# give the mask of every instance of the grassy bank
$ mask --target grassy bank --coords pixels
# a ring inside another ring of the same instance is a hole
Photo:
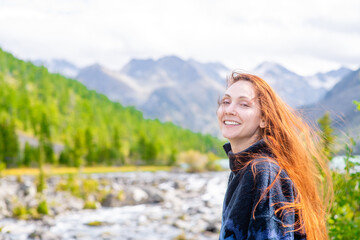
[[[82,168],[81,172],[85,174],[102,173],[123,172],[146,171],[154,172],[159,171],[168,171],[172,168],[168,166],[121,166],[119,167],[86,167]],[[24,175],[39,175],[39,168],[12,168],[10,169],[4,169],[2,172],[2,176],[15,175],[15,176]],[[45,173],[48,175],[56,175],[71,174],[78,173],[78,169],[70,167],[45,167]]]

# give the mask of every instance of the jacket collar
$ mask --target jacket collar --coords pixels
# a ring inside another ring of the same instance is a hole
[[[263,141],[263,138],[246,149],[242,151],[237,153],[233,153],[229,142],[223,145],[223,147],[229,159],[229,164],[231,171],[239,171],[246,163],[252,159],[256,158],[260,155],[264,156],[264,154],[267,155],[271,155],[271,153],[264,140]]]

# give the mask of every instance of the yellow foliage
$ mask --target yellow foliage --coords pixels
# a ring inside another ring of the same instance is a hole
[[[193,150],[188,150],[190,151],[182,152],[180,153],[178,158],[180,163],[185,163],[187,166],[187,171],[190,172],[201,172],[206,170],[206,166],[209,160],[208,156],[197,151]]]
[[[99,173],[120,172],[146,171],[154,172],[159,171],[168,171],[172,168],[168,166],[131,166],[109,167],[102,167],[85,167],[82,169],[82,173],[87,174]],[[4,169],[2,172],[3,176],[13,175],[17,176],[22,175],[39,175],[39,168],[13,168],[11,169]],[[78,169],[70,167],[49,167],[46,171],[48,175],[57,175],[74,174],[78,173]]]

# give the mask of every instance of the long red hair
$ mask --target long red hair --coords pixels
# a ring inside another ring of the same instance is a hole
[[[301,118],[299,114],[286,104],[275,92],[269,84],[259,77],[254,75],[234,72],[228,79],[227,87],[240,80],[252,82],[259,101],[262,117],[266,124],[266,128],[261,128],[261,136],[271,150],[280,169],[284,169],[294,184],[297,193],[295,201],[291,203],[283,203],[283,206],[279,208],[275,214],[279,212],[294,211],[297,216],[297,221],[294,225],[295,231],[306,232],[307,239],[328,239],[326,227],[326,213],[332,198],[332,183],[326,159],[320,149],[319,138],[314,130]],[[272,183],[266,191],[267,192],[272,187]],[[252,172],[256,174],[254,167]]]

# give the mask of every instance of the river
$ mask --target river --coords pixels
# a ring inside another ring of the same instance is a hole
[[[15,220],[11,218],[0,219],[0,228],[2,227],[0,239],[7,240],[43,239],[52,240],[60,240],[123,239],[133,240],[142,239],[149,240],[174,239],[179,238],[207,240],[218,239],[218,231],[220,227],[222,203],[225,192],[229,171],[224,172],[216,172],[196,174],[159,172],[155,173],[144,173],[110,174],[108,178],[125,178],[127,183],[130,179],[136,178],[139,186],[146,182],[161,183],[155,186],[164,192],[164,201],[156,204],[142,204],[130,206],[107,208],[103,207],[96,210],[82,210],[74,212],[65,212],[53,217],[47,217],[42,221],[31,221]],[[95,222],[101,222],[103,226],[90,226],[86,224]],[[93,178],[100,177],[94,175]],[[173,187],[176,185],[181,187]]]

